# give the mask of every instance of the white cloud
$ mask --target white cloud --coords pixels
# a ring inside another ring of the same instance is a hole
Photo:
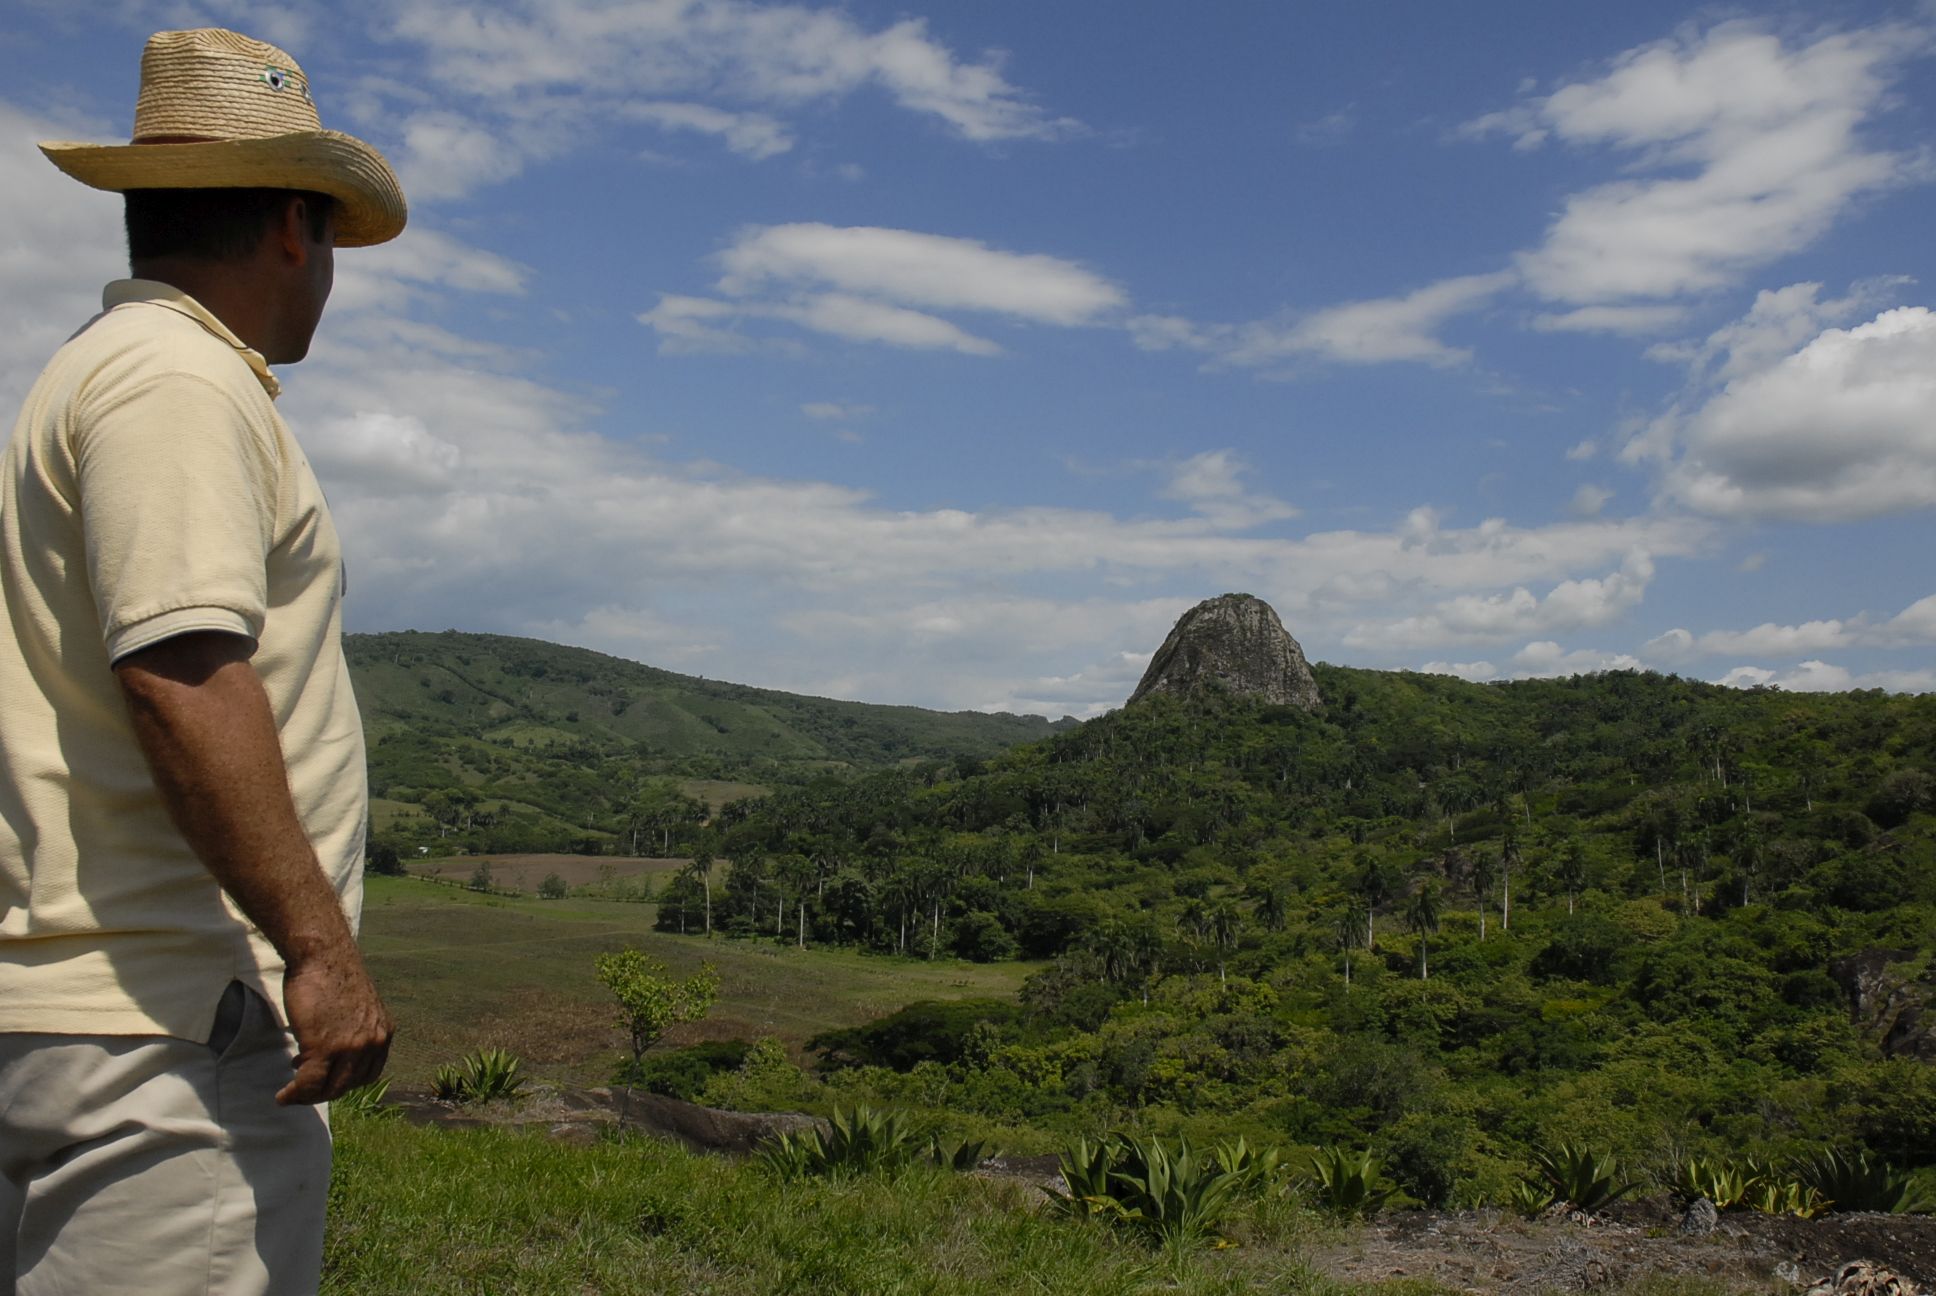
[[[489,9],[449,0],[406,0],[382,35],[411,51],[408,73],[365,83],[359,114],[365,122],[400,123],[399,169],[417,201],[456,197],[516,174],[528,161],[571,150],[627,121],[716,135],[743,156],[758,160],[785,151],[793,141],[790,129],[768,110],[798,110],[876,87],[901,108],[928,117],[966,140],[1044,139],[1069,132],[1075,123],[1049,117],[1003,75],[999,56],[960,59],[914,18],[874,30],[839,9],[730,0],[519,0]]]
[[[1590,517],[1599,515],[1615,494],[1612,490],[1592,484],[1582,484],[1577,490],[1570,504],[1570,510],[1575,516]]]
[[[1827,329],[1794,354],[1733,381],[1691,415],[1672,410],[1629,450],[1629,459],[1678,442],[1684,449],[1665,477],[1666,494],[1689,508],[1723,517],[1837,521],[1880,516],[1936,504],[1936,315],[1924,307],[1901,307],[1852,329]]]
[[[1195,512],[1220,528],[1249,529],[1267,522],[1296,517],[1298,510],[1283,501],[1248,490],[1242,479],[1249,470],[1248,465],[1231,450],[1216,450],[1201,453],[1172,466],[1169,485],[1162,491],[1165,497],[1186,503]]]
[[[1649,350],[1649,357],[1689,365],[1695,378],[1729,382],[1772,367],[1830,325],[1844,323],[1861,311],[1885,305],[1887,294],[1911,282],[1901,276],[1866,280],[1854,285],[1845,297],[1821,302],[1822,284],[1807,281],[1758,293],[1748,312],[1740,319],[1718,329],[1699,345],[1661,345]]]
[[[61,341],[99,309],[102,285],[127,274],[120,198],[82,186],[53,167],[34,145],[37,140],[113,138],[113,128],[87,120],[49,120],[0,102],[0,281],[6,285],[5,306],[9,326],[0,329],[0,398],[9,412],[0,424],[0,436],[10,432],[13,414],[41,366]]]
[[[1860,132],[1865,122],[1891,105],[1888,92],[1901,63],[1928,50],[1928,37],[1916,29],[1892,25],[1831,34],[1792,48],[1757,21],[1741,20],[1687,33],[1621,54],[1602,75],[1469,124],[1468,133],[1514,132],[1526,148],[1554,139],[1577,148],[1611,148],[1628,154],[1632,176],[1568,196],[1542,245],[1519,256],[1531,288],[1550,300],[1583,305],[1675,297],[1725,286],[1747,270],[1809,245],[1860,196],[1913,174],[1914,160],[1874,148]]]
[[[1124,293],[1110,282],[1070,261],[1042,254],[1023,254],[992,249],[980,241],[895,229],[805,223],[747,229],[718,258],[725,272],[718,287],[734,296],[759,292],[773,283],[810,285],[922,309],[990,312],[1033,322],[1066,326],[1091,323],[1124,303]]]
[[[1746,554],[1739,562],[1736,569],[1743,573],[1752,573],[1760,571],[1765,565],[1769,557],[1768,553],[1763,550]]]
[[[1936,594],[1914,602],[1894,616],[1878,619],[1862,612],[1846,618],[1823,618],[1795,624],[1766,622],[1746,630],[1712,630],[1697,636],[1679,627],[1647,643],[1641,651],[1650,658],[1673,662],[1696,656],[1732,657],[1795,658],[1856,648],[1883,649],[1936,646]]]
[[[1064,326],[1095,323],[1125,301],[1120,290],[1103,278],[1064,258],[995,250],[978,241],[903,230],[805,223],[745,229],[717,258],[725,272],[717,285],[729,300],[668,294],[639,320],[659,332],[664,351],[741,351],[755,345],[739,326],[745,321],[780,321],[839,338],[917,349],[946,349],[977,356],[1000,355],[1003,347],[942,317],[941,311],[981,312],[1020,322]]]
[[[1590,460],[1597,455],[1599,448],[1597,442],[1592,439],[1586,439],[1577,443],[1568,450],[1565,457],[1568,461],[1577,462]]]
[[[1620,569],[1600,578],[1566,580],[1557,584],[1542,598],[1521,585],[1505,593],[1465,594],[1441,601],[1429,612],[1386,623],[1365,623],[1352,627],[1342,638],[1347,646],[1382,649],[1421,649],[1455,643],[1501,643],[1537,633],[1561,633],[1607,625],[1639,605],[1655,571],[1648,552],[1638,549],[1627,554]]]
[[[843,293],[825,293],[809,296],[793,303],[752,308],[755,312],[772,318],[789,319],[811,330],[853,341],[868,341],[914,349],[947,349],[978,356],[997,356],[1003,349],[992,341],[969,333],[950,322],[927,313]]]
[[[671,130],[682,130],[720,137],[732,152],[759,161],[784,153],[793,147],[793,137],[781,122],[764,113],[733,112],[699,103],[657,101],[627,105],[625,116]]]
[[[1543,332],[1606,332],[1635,335],[1657,333],[1678,325],[1687,315],[1686,307],[1671,305],[1596,305],[1579,307],[1568,312],[1540,314],[1533,319],[1533,328]]]
[[[800,408],[802,413],[811,419],[843,421],[864,418],[876,412],[874,407],[865,404],[825,401],[803,403]]]
[[[1858,638],[1854,628],[1839,620],[1819,620],[1796,625],[1763,624],[1746,631],[1715,631],[1700,636],[1695,645],[1697,651],[1710,655],[1779,657],[1821,652],[1850,646]]]
[[[1693,654],[1696,640],[1687,629],[1678,627],[1669,630],[1642,645],[1641,653],[1646,659],[1671,664],[1684,660]]]
[[[1127,321],[1133,341],[1144,350],[1187,349],[1212,355],[1214,363],[1253,368],[1281,366],[1302,356],[1343,363],[1417,362],[1445,368],[1469,361],[1471,352],[1445,343],[1437,334],[1450,319],[1481,308],[1515,281],[1509,272],[1445,279],[1403,296],[1344,303],[1290,318],[1231,325],[1200,325],[1177,316],[1143,315]]]
[[[1463,662],[1433,661],[1422,665],[1418,668],[1422,673],[1450,675],[1472,682],[1483,682],[1497,678],[1499,674],[1498,668],[1488,661]]]
[[[1516,677],[1524,678],[1549,678],[1605,671],[1645,669],[1643,663],[1631,654],[1607,653],[1596,649],[1566,650],[1551,640],[1528,643],[1512,657]]]

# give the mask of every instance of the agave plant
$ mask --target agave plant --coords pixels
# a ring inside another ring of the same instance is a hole
[[[1319,1208],[1340,1216],[1374,1215],[1396,1191],[1392,1186],[1379,1186],[1377,1169],[1369,1151],[1353,1154],[1336,1146],[1315,1153],[1311,1169],[1304,1182],[1304,1190]]]
[[[1182,1137],[1173,1153],[1159,1138],[1124,1140],[1120,1167],[1112,1173],[1114,1203],[1121,1222],[1156,1243],[1187,1244],[1213,1233],[1236,1193],[1246,1185],[1249,1175],[1228,1170],[1217,1154],[1205,1156]]]
[[[521,1074],[521,1060],[504,1049],[492,1048],[473,1052],[456,1065],[445,1064],[437,1068],[432,1081],[433,1096],[443,1100],[463,1104],[521,1097],[526,1087],[528,1078]]]
[[[1106,1135],[1092,1145],[1085,1136],[1065,1149],[1059,1156],[1061,1175],[1066,1191],[1060,1192],[1052,1188],[1045,1189],[1053,1207],[1062,1213],[1084,1218],[1107,1214],[1113,1205],[1111,1177],[1121,1155],[1122,1140],[1114,1135]]]
[[[365,1119],[387,1119],[399,1116],[402,1110],[384,1101],[391,1083],[386,1077],[343,1093],[331,1103],[331,1115],[345,1115]]]
[[[1804,1160],[1797,1168],[1798,1180],[1825,1201],[1827,1210],[1902,1213],[1936,1213],[1936,1202],[1911,1176],[1869,1159],[1865,1152],[1845,1153],[1831,1149]]]
[[[1158,1244],[1185,1245],[1213,1234],[1235,1197],[1276,1168],[1275,1153],[1258,1153],[1240,1141],[1205,1154],[1181,1137],[1173,1150],[1158,1137],[1145,1139],[1111,1134],[1092,1144],[1085,1138],[1065,1150],[1060,1159],[1066,1192],[1050,1191],[1051,1200],[1064,1214],[1105,1219]]]
[[[764,1167],[781,1179],[790,1180],[802,1178],[815,1171],[819,1142],[816,1131],[808,1130],[797,1134],[782,1132],[759,1148],[757,1158]]]
[[[1733,1163],[1725,1159],[1689,1157],[1677,1168],[1672,1187],[1676,1193],[1689,1202],[1705,1198],[1719,1210],[1733,1209],[1741,1205],[1750,1185],[1750,1177]]]
[[[1743,1204],[1756,1212],[1773,1215],[1792,1215],[1810,1219],[1828,1208],[1828,1201],[1817,1189],[1795,1180],[1772,1175],[1763,1175],[1753,1180],[1743,1198]]]
[[[1234,1143],[1220,1144],[1216,1150],[1217,1162],[1226,1174],[1236,1177],[1247,1187],[1266,1182],[1275,1176],[1280,1166],[1280,1155],[1276,1149],[1259,1150],[1249,1146],[1243,1137],[1239,1136]]]
[[[1536,1218],[1560,1203],[1560,1199],[1551,1188],[1542,1182],[1529,1178],[1523,1178],[1511,1184],[1507,1191],[1507,1205],[1517,1213],[1529,1219]]]
[[[763,1148],[760,1156],[768,1168],[788,1179],[808,1174],[834,1177],[897,1169],[916,1159],[918,1146],[906,1114],[858,1105],[849,1113],[836,1108],[825,1132],[810,1127],[795,1134],[782,1133]]]
[[[926,1158],[941,1168],[961,1172],[972,1171],[989,1158],[1000,1155],[999,1150],[987,1140],[965,1139],[944,1141],[939,1135],[930,1135]]]
[[[1555,1149],[1542,1149],[1535,1152],[1533,1158],[1535,1173],[1528,1181],[1549,1191],[1554,1202],[1563,1202],[1586,1214],[1593,1214],[1637,1189],[1640,1183],[1619,1178],[1615,1159],[1609,1154],[1595,1154],[1583,1146],[1563,1143]]]

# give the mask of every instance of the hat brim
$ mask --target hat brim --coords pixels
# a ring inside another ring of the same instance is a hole
[[[117,192],[138,189],[279,188],[307,190],[331,195],[341,204],[337,219],[337,246],[368,246],[394,239],[406,225],[407,207],[399,182],[381,154],[361,140],[335,131],[307,131],[269,137],[181,143],[106,145],[60,142],[41,143],[39,148],[59,170],[94,188]]]

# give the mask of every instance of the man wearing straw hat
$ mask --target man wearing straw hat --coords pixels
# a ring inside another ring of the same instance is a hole
[[[160,32],[147,43],[130,145],[43,144],[54,165],[92,187],[124,193],[133,277],[107,286],[103,310],[55,354],[30,393],[0,465],[0,990],[0,1293],[313,1292],[318,1281],[330,1149],[324,1103],[380,1074],[392,1027],[354,945],[367,807],[362,732],[340,643],[341,549],[316,477],[272,404],[280,388],[269,366],[303,358],[331,287],[334,247],[379,244],[402,231],[406,205],[390,167],[368,144],[321,128],[305,74],[285,52],[229,31]]]

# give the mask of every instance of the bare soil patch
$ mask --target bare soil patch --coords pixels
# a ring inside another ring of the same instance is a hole
[[[1742,1294],[1797,1291],[1855,1258],[1878,1262],[1927,1288],[1936,1277],[1936,1217],[1837,1213],[1810,1220],[1732,1212],[1723,1215],[1713,1233],[1695,1238],[1677,1234],[1678,1213],[1665,1198],[1625,1205],[1606,1218],[1587,1222],[1557,1219],[1529,1221],[1496,1211],[1395,1211],[1380,1216],[1311,1256],[1315,1267],[1342,1284],[1408,1279],[1429,1281],[1457,1291],[1517,1296],[1610,1289],[1642,1281],[1702,1280]]]

